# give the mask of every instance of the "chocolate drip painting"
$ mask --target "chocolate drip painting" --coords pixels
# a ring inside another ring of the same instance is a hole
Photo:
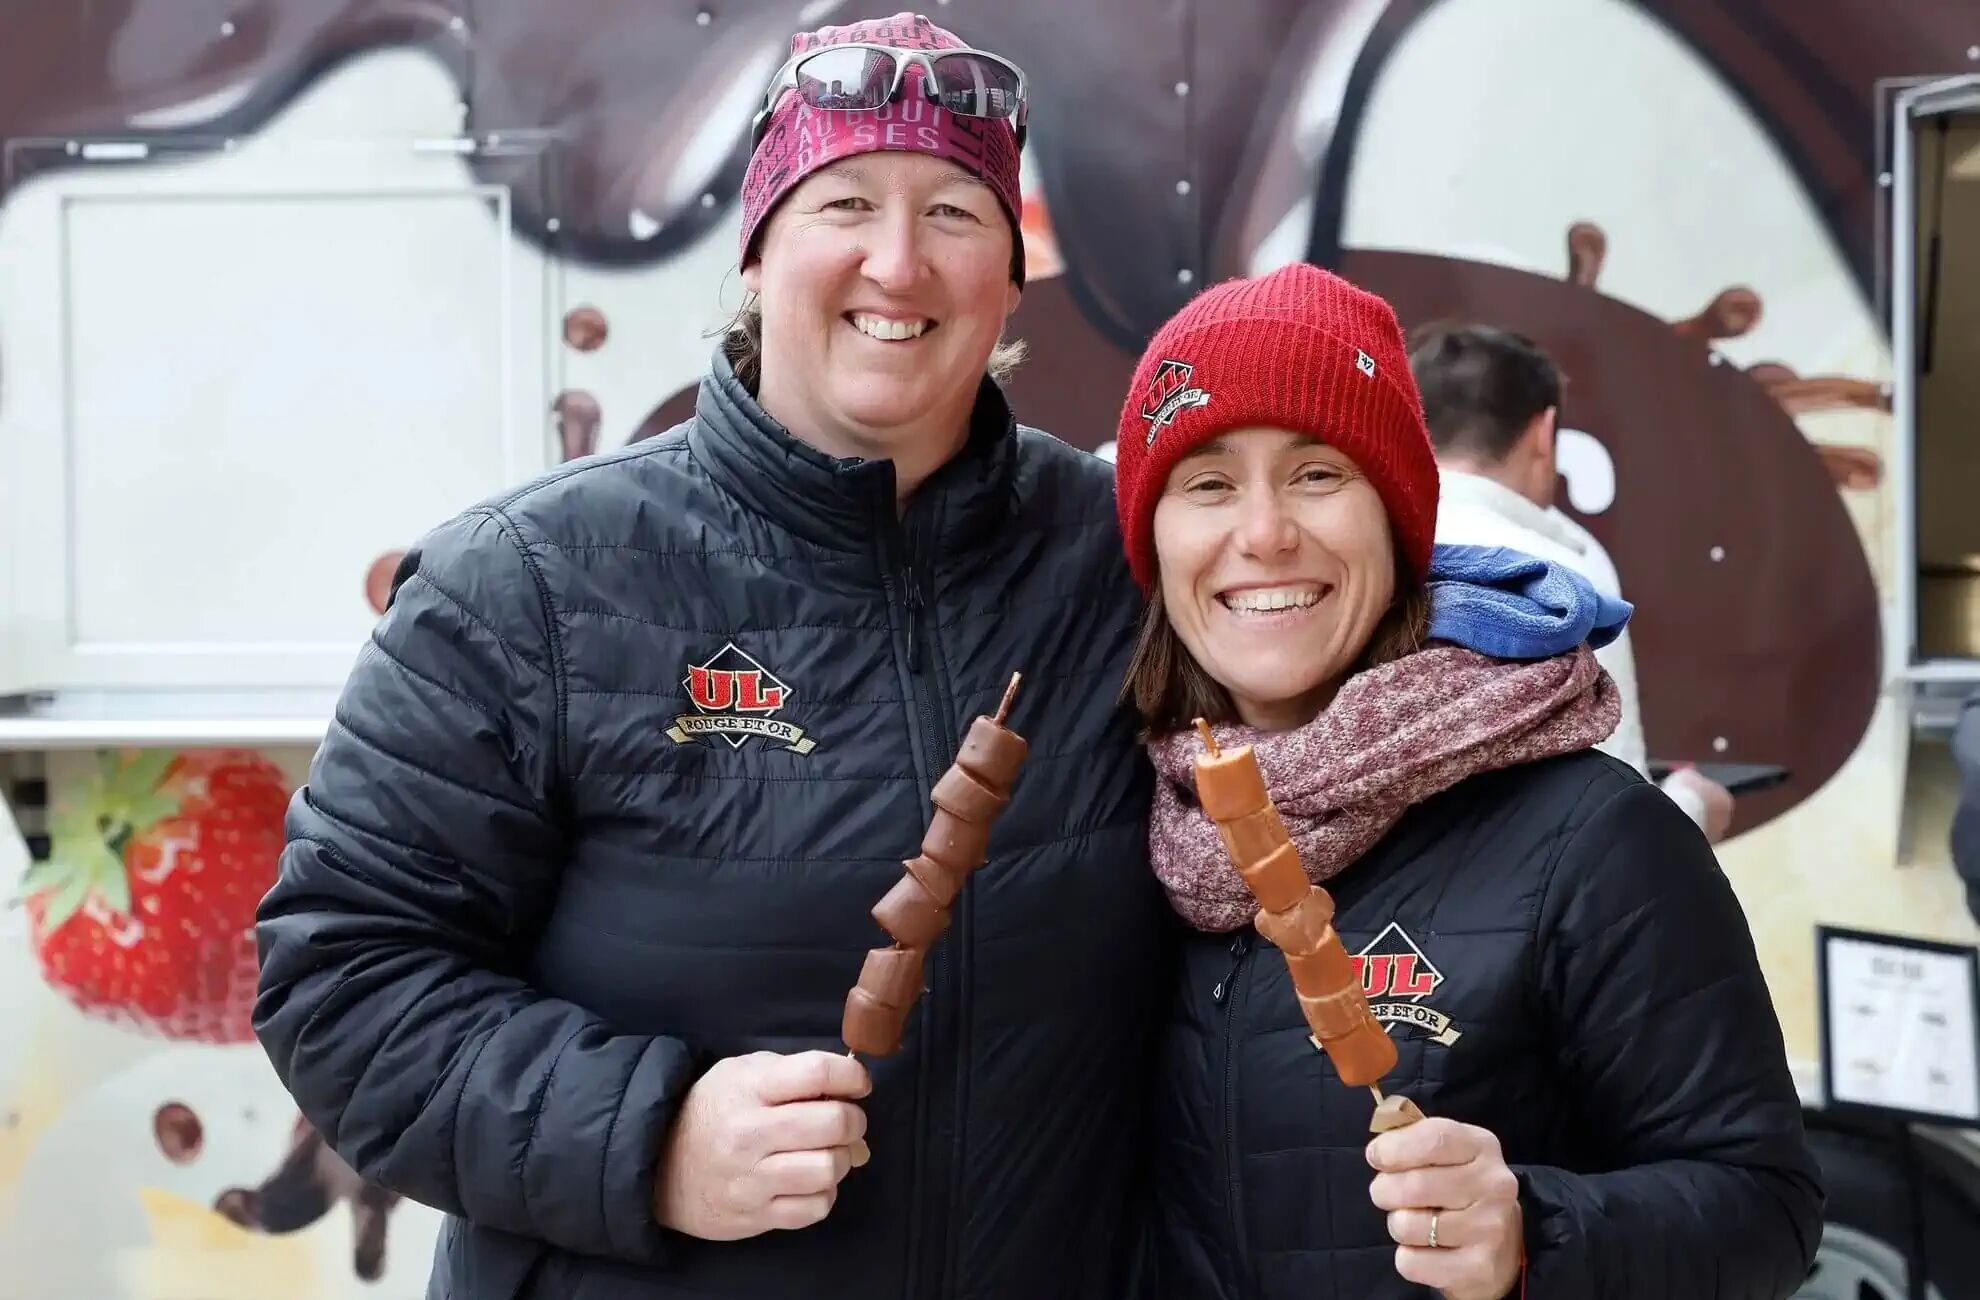
[[[1576,229],[1557,277],[1457,256],[1357,247],[1347,238],[1349,201],[1374,170],[1407,164],[1360,151],[1370,97],[1394,57],[1454,0],[1262,0],[1178,7],[1109,0],[1069,7],[1022,0],[955,0],[940,21],[1025,66],[1035,86],[1024,227],[1038,265],[1013,328],[1032,348],[1011,389],[1023,418],[1086,446],[1105,439],[1142,338],[1201,286],[1273,256],[1320,260],[1394,298],[1407,324],[1457,311],[1531,332],[1565,359],[1574,385],[1568,423],[1598,429],[1623,489],[1588,525],[1611,549],[1641,613],[1637,624],[1647,730],[1654,753],[1675,758],[1748,757],[1791,767],[1789,785],[1742,804],[1742,828],[1778,815],[1827,782],[1862,737],[1876,699],[1878,615],[1872,572],[1844,497],[1876,489],[1884,468],[1874,448],[1810,445],[1793,420],[1814,410],[1884,408],[1881,386],[1858,374],[1803,374],[1779,360],[1723,365],[1713,346],[1747,333],[1774,306],[1739,284],[1666,321],[1605,296],[1596,273],[1608,238],[1629,242],[1631,230]],[[801,23],[882,16],[888,5],[760,0],[629,3],[624,0],[124,0],[119,4],[10,6],[0,64],[0,136],[10,147],[0,197],[74,158],[44,142],[100,138],[149,142],[154,157],[259,130],[326,74],[378,50],[418,50],[458,88],[464,135],[539,132],[556,142],[544,150],[481,150],[461,160],[477,181],[509,189],[518,233],[567,265],[634,268],[667,264],[732,222],[754,96]],[[1901,19],[1868,1],[1619,0],[1682,42],[1772,141],[1866,304],[1876,289],[1878,79],[1967,69],[1971,17],[1957,0],[1908,6]],[[638,414],[573,385],[540,415],[566,458],[664,430],[690,410],[693,392],[670,378]],[[574,302],[559,323],[571,354],[632,349],[598,308]],[[1709,662],[1690,647],[1685,629],[1703,623],[1735,629]]]

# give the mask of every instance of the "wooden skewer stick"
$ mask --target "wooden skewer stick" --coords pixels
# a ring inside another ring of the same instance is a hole
[[[1376,1107],[1370,1121],[1370,1131],[1379,1134],[1407,1126],[1423,1119],[1425,1114],[1408,1098],[1400,1094],[1394,1097],[1385,1097]]]
[[[1003,696],[998,710],[993,720],[1000,726],[1004,725],[1007,719],[1021,680],[1021,673],[1014,672]]]
[[[1212,757],[1221,757],[1221,749],[1214,737],[1208,724],[1204,719],[1199,718],[1195,720],[1195,726]]]
[[[870,1161],[870,1149],[864,1139],[855,1139],[850,1147],[851,1159],[851,1166],[856,1169],[864,1166]],[[849,1049],[847,1055],[849,1059],[857,1060],[857,1053]]]

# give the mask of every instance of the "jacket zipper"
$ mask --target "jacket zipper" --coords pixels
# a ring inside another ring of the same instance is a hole
[[[1213,989],[1213,1001],[1225,1008],[1223,1049],[1224,1065],[1223,1095],[1225,1156],[1228,1185],[1227,1202],[1230,1220],[1233,1268],[1237,1271],[1240,1294],[1249,1294],[1251,1287],[1240,1188],[1240,1161],[1237,1142],[1236,1046],[1237,1028],[1238,978],[1251,946],[1250,934],[1241,932],[1230,944],[1232,963],[1226,975]]]
[[[1224,1006],[1231,991],[1230,987],[1235,978],[1248,950],[1248,941],[1245,936],[1240,935],[1232,940],[1229,950],[1233,957],[1233,962],[1225,977],[1213,989],[1213,1000],[1217,1005]]]
[[[945,1170],[940,1159],[924,1151],[923,1182],[914,1198],[926,1213],[923,1229],[916,1234],[915,1262],[910,1271],[912,1293],[941,1296],[949,1294],[949,1271],[956,1245],[953,1223],[956,1203],[954,1191],[962,1148],[964,1096],[961,1085],[967,1055],[961,1042],[965,994],[957,965],[950,957],[967,945],[970,891],[966,886],[951,912],[947,943],[938,944],[933,957],[925,1041],[919,1081],[917,1114],[925,1117],[936,1103],[930,1095],[936,1064],[949,1055],[957,1062],[958,1077],[949,1092],[954,1139]],[[907,658],[913,706],[922,734],[926,767],[923,784],[931,790],[934,777],[948,766],[958,746],[943,721],[943,688],[930,646],[924,664],[923,637],[932,633],[921,616],[926,606],[913,562],[917,551],[907,525],[896,531],[902,601],[906,616]]]

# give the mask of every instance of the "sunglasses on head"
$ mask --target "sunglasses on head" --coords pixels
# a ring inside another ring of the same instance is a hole
[[[1023,71],[1004,57],[976,49],[914,50],[882,44],[850,43],[820,47],[794,56],[780,70],[767,89],[751,130],[751,148],[755,149],[783,93],[794,90],[809,107],[822,110],[867,111],[879,109],[898,97],[908,67],[920,65],[924,97],[942,109],[959,116],[1011,120],[1020,150],[1024,145],[1027,104]]]

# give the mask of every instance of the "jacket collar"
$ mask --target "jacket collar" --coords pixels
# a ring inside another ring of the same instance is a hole
[[[797,438],[763,410],[735,373],[719,345],[697,396],[696,417],[687,435],[692,453],[718,485],[747,508],[815,544],[834,550],[870,551],[877,529],[892,523],[896,515],[893,462],[833,457]],[[986,376],[980,389],[964,449],[927,479],[911,503],[910,517],[932,517],[944,545],[966,544],[987,537],[1008,514],[1017,443],[1015,419],[999,386]]]
[[[1584,553],[1588,548],[1588,534],[1557,511],[1541,507],[1512,489],[1490,478],[1464,471],[1440,469],[1440,493],[1443,501],[1453,506],[1466,506],[1498,516],[1514,527],[1547,540],[1576,554]]]

